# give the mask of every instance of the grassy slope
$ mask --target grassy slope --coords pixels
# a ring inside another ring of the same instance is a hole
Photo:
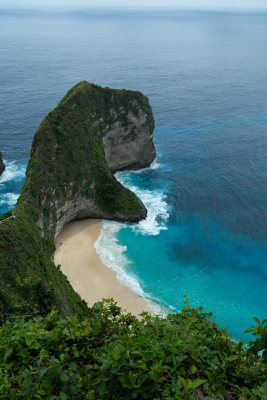
[[[30,161],[27,169],[25,183],[12,219],[9,214],[1,217],[0,232],[0,314],[3,319],[13,314],[21,314],[44,315],[54,304],[62,315],[83,314],[87,312],[86,306],[74,291],[61,272],[56,268],[51,259],[54,249],[54,234],[56,219],[56,207],[77,195],[94,199],[102,209],[112,215],[118,212],[130,217],[141,209],[138,200],[134,193],[125,188],[115,179],[106,162],[102,142],[102,128],[113,121],[109,111],[111,107],[115,109],[122,106],[127,110],[136,110],[131,103],[132,99],[138,99],[148,111],[148,123],[153,124],[153,116],[147,100],[141,93],[122,90],[105,89],[82,81],[69,91],[58,106],[44,119],[36,133],[33,142]],[[98,120],[103,121],[96,128],[92,128],[92,123]],[[36,223],[42,227],[42,232],[37,228]]]

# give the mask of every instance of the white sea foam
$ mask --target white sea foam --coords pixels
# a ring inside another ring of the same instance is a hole
[[[157,159],[155,159],[150,166],[149,169],[154,170],[158,169],[160,165]]]
[[[138,223],[139,224],[128,225],[116,222],[103,221],[101,232],[99,237],[94,245],[103,263],[115,271],[118,279],[121,283],[127,286],[136,294],[144,298],[155,314],[163,315],[167,314],[166,308],[161,306],[159,302],[153,300],[145,293],[140,284],[137,277],[126,273],[126,269],[130,262],[126,255],[127,247],[120,244],[117,238],[117,234],[120,229],[127,227],[144,235],[157,235],[163,230],[167,229],[166,223],[169,216],[168,210],[168,206],[166,202],[166,196],[163,191],[158,189],[154,190],[146,190],[133,185],[131,181],[132,174],[140,173],[145,170],[140,171],[128,172],[120,172],[116,173],[116,178],[125,186],[134,192],[142,200],[146,207],[148,212],[147,219]],[[150,169],[155,170],[161,165],[155,160]]]
[[[6,194],[1,194],[0,205],[6,205],[10,208],[14,207],[16,204],[17,200],[19,196],[19,194],[11,193],[4,193]]]
[[[25,176],[26,167],[25,164],[17,164],[16,161],[8,162],[4,161],[6,168],[4,172],[0,178],[0,206],[6,206],[9,208],[13,208],[16,204],[19,194],[17,193],[6,192],[6,190],[11,190],[8,186],[9,183],[21,181]]]
[[[132,172],[129,173],[134,174],[140,174],[144,172],[146,170],[155,170],[159,168],[160,164],[156,158],[151,164],[149,167],[146,167],[142,169],[130,171]]]
[[[129,262],[125,254],[127,247],[120,245],[116,236],[116,233],[122,228],[122,224],[115,222],[107,221],[103,221],[102,227],[100,235],[94,246],[96,250],[99,255],[102,262],[116,272],[118,280],[123,284],[129,287],[132,291],[138,295],[143,297],[145,295],[139,284],[137,279],[133,276],[129,276],[126,272],[125,269]]]
[[[143,202],[147,209],[147,218],[134,225],[131,225],[131,230],[142,233],[144,235],[158,235],[161,230],[166,230],[167,228],[166,223],[169,217],[168,206],[166,199],[166,195],[160,189],[150,190],[142,189],[130,183],[130,173],[124,172],[117,172],[116,177],[124,186],[128,188],[136,194]]]
[[[124,224],[108,221],[103,221],[100,235],[94,245],[95,248],[102,262],[116,273],[117,278],[120,283],[130,288],[130,290],[139,296],[144,298],[153,313],[164,316],[168,314],[166,307],[161,306],[159,302],[153,300],[144,292],[135,276],[126,273],[126,267],[130,263],[125,254],[128,248],[119,244],[116,234],[121,228],[125,227]]]
[[[20,180],[24,178],[25,174],[26,168],[25,164],[17,164],[16,161],[8,162],[4,161],[6,168],[2,175],[0,179],[0,185],[9,181],[13,181],[15,182]]]

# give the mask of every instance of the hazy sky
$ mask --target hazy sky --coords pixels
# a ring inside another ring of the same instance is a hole
[[[249,8],[255,9],[256,8],[267,8],[267,0],[0,0],[0,7],[10,8],[8,7],[27,8],[39,8],[50,9],[55,8],[60,9],[86,7],[84,6],[93,7],[136,7],[144,6],[147,7],[165,7],[169,6],[181,8],[193,8],[202,9],[208,8],[212,9],[221,8],[236,8],[240,9]]]

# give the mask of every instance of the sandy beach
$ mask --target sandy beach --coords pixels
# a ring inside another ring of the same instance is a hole
[[[113,297],[121,308],[135,315],[139,314],[143,311],[151,311],[143,298],[138,296],[131,291],[128,287],[121,284],[116,277],[116,273],[102,263],[94,247],[94,245],[100,233],[102,220],[81,220],[79,221],[74,221],[66,225],[56,240],[56,250],[54,256],[54,261],[56,265],[61,265],[61,270],[67,277],[75,291],[85,300],[89,307],[103,298],[109,298]]]

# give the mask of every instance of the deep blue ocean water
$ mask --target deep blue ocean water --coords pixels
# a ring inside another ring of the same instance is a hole
[[[156,121],[155,140],[158,157],[152,168],[136,173],[128,172],[119,173],[118,178],[141,196],[149,210],[148,220],[136,226],[129,226],[113,223],[105,223],[96,247],[102,258],[138,293],[155,300],[171,310],[180,310],[186,293],[193,306],[203,305],[206,311],[212,311],[218,323],[227,327],[239,339],[254,317],[267,318],[267,38],[267,14],[240,14],[172,11],[166,12],[99,12],[95,10],[73,14],[47,14],[11,12],[0,12],[0,147],[8,168],[0,180],[0,214],[14,207],[23,182],[33,136],[44,116],[54,108],[70,87],[82,80],[116,88],[140,90],[149,97]]]

